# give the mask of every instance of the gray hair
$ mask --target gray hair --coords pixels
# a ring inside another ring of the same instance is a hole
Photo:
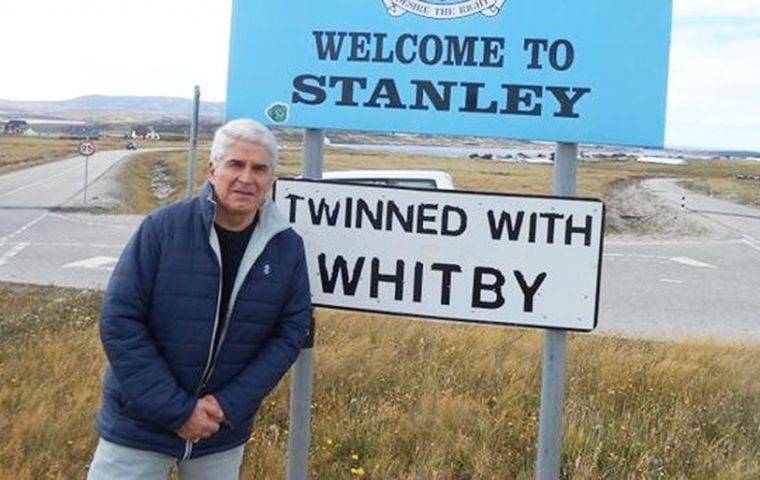
[[[237,141],[241,140],[258,144],[265,148],[269,154],[270,168],[273,170],[277,167],[279,159],[277,140],[271,131],[265,126],[258,122],[251,119],[237,119],[228,122],[217,129],[214,135],[210,156],[210,161],[216,164],[220,162],[222,158],[232,146]]]

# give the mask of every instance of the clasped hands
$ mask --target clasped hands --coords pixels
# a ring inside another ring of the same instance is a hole
[[[224,413],[221,407],[213,395],[206,395],[198,400],[190,417],[183,426],[176,431],[177,435],[186,441],[197,442],[202,439],[208,438],[215,434],[220,428],[225,419]]]

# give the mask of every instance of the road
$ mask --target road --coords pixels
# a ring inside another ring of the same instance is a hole
[[[686,215],[710,228],[710,235],[697,238],[656,241],[609,237],[605,240],[598,333],[638,337],[677,339],[689,338],[728,341],[760,341],[760,236],[760,211],[684,191],[671,180],[647,181],[647,187],[671,204],[675,215]],[[104,288],[121,250],[141,219],[137,216],[95,215],[49,209],[78,202],[82,194],[83,164],[79,157],[0,177],[0,282],[46,284],[87,288]],[[126,151],[98,153],[90,159],[90,179],[96,178],[126,155]],[[684,196],[687,208],[680,208]]]
[[[91,288],[102,288],[105,284],[113,264],[140,220],[139,216],[94,215],[56,211],[60,207],[81,207],[83,203],[84,170],[85,164],[83,157],[73,157],[0,176],[0,281]],[[131,153],[124,150],[98,152],[87,161],[90,187],[116,164]],[[83,260],[89,268],[79,267],[77,262]]]
[[[754,209],[687,191],[677,186],[675,181],[659,179],[646,181],[644,185],[672,206],[674,215],[684,215],[709,229],[709,234],[699,238],[658,241],[623,241],[612,238],[605,241],[599,332],[658,338],[705,338],[736,341],[760,341],[760,214],[760,210]]]

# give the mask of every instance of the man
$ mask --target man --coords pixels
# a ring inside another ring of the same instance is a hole
[[[207,170],[208,180],[200,196],[151,213],[142,223],[121,256],[106,291],[100,321],[101,338],[109,362],[104,381],[103,403],[96,420],[100,440],[87,478],[92,479],[166,479],[172,466],[177,464],[181,479],[238,479],[244,445],[250,436],[255,411],[297,357],[310,320],[310,297],[303,243],[269,198],[278,159],[277,143],[270,130],[256,122],[241,118],[219,128],[215,134]]]

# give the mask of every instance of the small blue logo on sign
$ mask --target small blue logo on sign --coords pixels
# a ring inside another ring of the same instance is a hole
[[[453,19],[465,17],[476,14],[480,14],[491,17],[498,14],[506,0],[439,0],[435,1],[415,0],[382,0],[385,5],[388,12],[391,16],[400,16],[408,13],[434,19]]]
[[[267,117],[276,123],[283,123],[287,121],[288,117],[288,105],[280,102],[276,102],[269,106],[265,112]]]

